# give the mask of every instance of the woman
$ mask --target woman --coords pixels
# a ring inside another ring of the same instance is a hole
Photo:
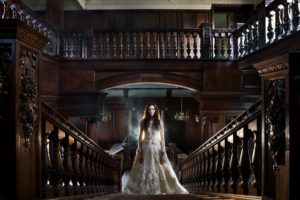
[[[138,148],[128,180],[127,184],[124,189],[124,192],[130,194],[187,194],[188,192],[179,182],[167,156],[165,149],[164,131],[164,127],[163,123],[160,119],[160,115],[159,110],[156,104],[152,103],[147,105],[144,112],[144,116],[140,124],[140,132],[139,137]]]

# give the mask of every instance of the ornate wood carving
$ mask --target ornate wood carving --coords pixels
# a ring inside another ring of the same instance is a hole
[[[8,94],[9,74],[9,70],[11,63],[11,58],[12,52],[11,45],[5,44],[0,44],[0,59],[1,57],[0,66],[0,93],[3,94]]]
[[[282,55],[284,56],[277,57],[273,59],[272,60],[272,61],[267,60],[267,61],[262,62],[256,65],[255,66],[259,74],[259,75],[263,75],[275,72],[283,71],[288,69],[289,68],[288,63],[288,55]]]
[[[22,129],[25,140],[24,142],[24,146],[26,150],[30,150],[31,143],[30,139],[32,134],[35,132],[35,126],[37,118],[38,112],[38,99],[37,74],[37,68],[36,70],[38,58],[37,54],[28,50],[22,49],[20,55],[21,59],[21,81],[20,104],[20,120],[22,124]]]
[[[278,79],[274,80],[267,81],[266,88],[266,115],[265,113],[266,132],[268,139],[268,143],[269,149],[272,155],[273,163],[274,161],[273,168],[275,175],[278,175],[279,171],[279,165],[283,164],[284,153],[285,149],[285,119],[284,96],[284,91],[285,83],[284,79]]]

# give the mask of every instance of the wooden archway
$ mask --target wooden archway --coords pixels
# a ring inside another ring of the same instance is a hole
[[[95,81],[95,90],[97,91],[121,85],[135,83],[149,82],[158,83],[163,83],[172,84],[188,88],[195,90],[201,90],[203,86],[202,79],[200,78],[196,78],[188,75],[176,73],[172,73],[152,72],[136,72],[132,73],[122,73],[115,75],[108,76],[104,78],[99,79]]]

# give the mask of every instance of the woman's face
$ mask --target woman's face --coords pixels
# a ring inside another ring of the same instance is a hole
[[[151,117],[153,117],[155,114],[155,109],[154,105],[150,105],[148,108],[148,112]]]

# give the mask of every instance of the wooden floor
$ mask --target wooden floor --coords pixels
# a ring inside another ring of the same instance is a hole
[[[261,200],[261,197],[244,195],[220,194],[222,193],[216,194],[218,193],[212,194],[196,194],[182,195],[178,194],[174,195],[130,195],[118,193],[116,194],[112,194],[95,197],[89,198],[84,199],[87,200],[209,200],[207,199],[214,200]]]

